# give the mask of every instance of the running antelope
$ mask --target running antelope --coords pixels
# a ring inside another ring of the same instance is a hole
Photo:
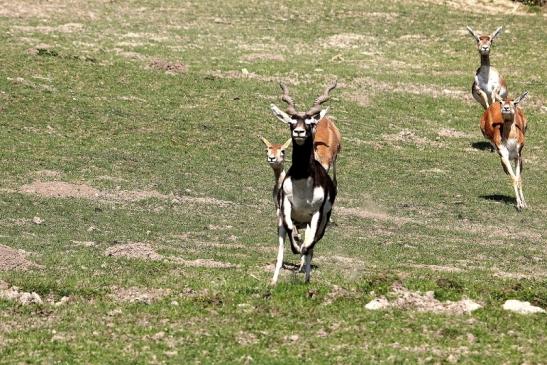
[[[284,168],[284,162],[286,149],[291,145],[292,139],[288,139],[284,144],[273,144],[263,137],[259,136],[262,142],[266,145],[267,161],[270,165],[274,173],[275,182],[272,193],[273,199],[277,211],[279,209],[277,196],[280,187],[286,174]]]
[[[494,147],[501,159],[502,166],[506,174],[509,174],[511,178],[516,197],[517,209],[520,210],[527,207],[522,190],[522,184],[521,175],[523,167],[522,155],[522,151],[525,141],[525,134],[527,127],[527,120],[522,110],[518,105],[527,96],[528,92],[525,92],[514,100],[507,98],[503,101],[495,102],[485,111],[480,121],[480,127],[483,134],[490,142]],[[515,167],[514,172],[510,161],[514,161]]]
[[[332,122],[324,117],[329,109],[322,109],[321,104],[328,100],[330,91],[336,87],[336,81],[325,89],[323,93],[316,99],[312,108],[305,112],[297,112],[292,99],[289,95],[285,85],[280,85],[283,91],[282,100],[288,103],[287,113],[272,104],[271,109],[275,116],[290,127],[293,146],[292,151],[292,164],[288,171],[282,184],[278,196],[279,211],[278,220],[278,241],[279,245],[276,265],[272,281],[272,285],[277,283],[284,256],[284,244],[287,232],[293,254],[302,254],[304,261],[305,281],[310,282],[311,263],[314,246],[323,236],[328,223],[336,195],[336,187],[323,165],[316,158],[314,148],[318,126],[322,120],[327,119],[327,124]],[[305,235],[301,242],[297,229],[305,228]],[[335,161],[335,157],[331,156],[325,161]]]
[[[341,149],[341,135],[338,129],[332,120],[327,117],[322,117],[317,124],[315,131],[315,135],[313,145],[315,159],[320,162],[324,169],[328,172],[332,166],[333,172],[333,180],[335,187],[337,187],[336,168],[336,162],[338,154]],[[304,118],[312,113],[319,113],[321,109],[320,103],[325,102],[319,100],[321,97],[315,100],[314,104],[310,110],[306,113],[301,112],[297,112],[293,99],[289,95],[288,89],[285,85],[280,83],[283,93],[282,98],[288,105],[286,113],[292,118]],[[336,87],[336,81],[334,81],[325,92],[324,95],[328,95],[329,92]]]
[[[480,35],[467,25],[467,29],[477,42],[477,47],[478,51],[481,56],[481,66],[477,69],[471,91],[474,98],[479,103],[486,109],[495,101],[500,101],[506,98],[508,93],[506,83],[498,71],[494,67],[490,66],[490,60],[489,56],[493,41],[501,33],[502,27],[498,27],[491,35]]]

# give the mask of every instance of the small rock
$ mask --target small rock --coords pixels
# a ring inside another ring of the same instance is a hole
[[[503,309],[514,312],[524,314],[541,313],[545,313],[545,310],[539,307],[532,305],[528,302],[516,300],[508,300],[503,304]]]
[[[365,308],[371,310],[378,310],[386,308],[389,306],[389,302],[385,298],[381,297],[383,298],[377,298],[371,301],[365,305]]]
[[[32,304],[41,304],[43,303],[41,298],[37,293],[33,292],[32,293],[24,292],[19,296],[19,300],[21,304],[25,305]]]
[[[169,303],[174,306],[178,306],[179,305],[178,301],[174,300]]]
[[[32,219],[32,221],[33,223],[39,225],[43,223],[44,223],[44,219],[43,221],[40,217],[36,216]]]
[[[60,301],[54,303],[55,306],[60,306],[66,303],[70,300],[70,297],[64,296],[59,300]]]
[[[297,342],[299,339],[299,335],[293,334],[295,335],[291,335],[287,337],[288,340],[292,342]]]
[[[163,339],[165,336],[165,332],[163,331],[161,331],[157,333],[152,336],[152,339],[157,341]]]

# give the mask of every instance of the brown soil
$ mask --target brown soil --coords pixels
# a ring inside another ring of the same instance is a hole
[[[40,267],[28,259],[27,260],[28,253],[22,250],[17,250],[0,244],[0,271],[17,270],[25,270],[33,268]]]
[[[143,243],[131,243],[127,244],[116,245],[108,248],[105,252],[106,256],[120,257],[124,257],[133,259],[152,260],[162,260],[163,256],[157,253],[150,245]]]
[[[102,195],[100,191],[85,184],[73,184],[60,181],[42,182],[38,181],[33,183],[21,186],[20,191],[29,194],[35,194],[46,197],[80,198],[89,199],[98,199]]]
[[[187,66],[181,63],[177,62],[169,62],[164,60],[156,59],[149,63],[149,67],[154,68],[152,69],[162,70],[166,72],[166,73],[175,74],[185,73],[187,70]]]
[[[132,259],[136,259],[158,261],[162,260],[191,267],[220,268],[236,268],[240,266],[234,264],[210,259],[198,259],[190,260],[179,257],[172,257],[159,254],[155,251],[151,245],[143,243],[129,243],[125,244],[117,245],[110,247],[105,251],[105,255],[116,257],[123,257]]]
[[[130,191],[122,190],[113,192],[103,191],[97,189],[84,183],[79,184],[69,183],[61,181],[37,181],[21,186],[18,190],[23,193],[39,195],[45,197],[68,198],[76,198],[94,200],[129,202],[135,202],[152,198],[164,200],[169,200],[174,204],[200,204],[222,206],[230,206],[232,202],[220,200],[215,198],[207,197],[177,196],[163,194],[154,190],[148,191]]]

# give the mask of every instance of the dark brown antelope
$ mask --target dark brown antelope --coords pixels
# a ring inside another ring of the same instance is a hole
[[[502,27],[498,27],[491,35],[480,35],[468,26],[467,29],[477,42],[477,48],[481,58],[481,66],[477,69],[471,91],[474,99],[482,105],[485,110],[494,102],[505,99],[508,93],[506,83],[498,71],[494,67],[490,66],[490,60],[489,56],[493,41],[501,33]]]
[[[328,100],[330,91],[336,87],[336,81],[325,89],[323,93],[316,99],[312,108],[305,112],[298,112],[286,86],[280,85],[283,91],[282,100],[288,104],[287,112],[283,112],[276,106],[272,104],[271,109],[275,116],[281,121],[289,125],[293,144],[292,159],[292,164],[287,173],[278,194],[279,213],[278,218],[278,239],[279,245],[276,265],[272,283],[276,285],[283,262],[285,238],[288,232],[289,239],[293,253],[302,255],[306,282],[310,281],[311,265],[314,246],[323,236],[328,223],[336,195],[336,187],[329,175],[326,168],[316,158],[315,142],[317,130],[322,120],[327,119],[325,126],[333,122],[324,117],[329,109],[322,109],[321,104]],[[300,228],[305,229],[303,243],[298,234]],[[331,155],[329,161],[336,161]]]
[[[521,176],[523,164],[522,157],[522,151],[525,141],[525,134],[527,127],[527,120],[522,110],[518,105],[527,96],[528,92],[525,92],[514,100],[507,98],[505,100],[492,103],[489,108],[485,111],[480,121],[480,127],[483,134],[490,142],[494,147],[501,159],[502,166],[506,174],[510,175],[515,193],[516,197],[517,209],[520,210],[527,207],[522,190],[522,181]],[[515,167],[514,172],[510,161],[514,161]]]

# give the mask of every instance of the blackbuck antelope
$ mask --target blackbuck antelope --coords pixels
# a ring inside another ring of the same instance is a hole
[[[279,209],[278,202],[278,192],[286,174],[284,168],[284,162],[286,150],[290,145],[293,139],[289,139],[283,144],[273,144],[263,137],[259,136],[260,140],[266,145],[267,161],[270,165],[274,173],[274,185],[272,193],[273,198],[276,209]]]
[[[341,135],[338,129],[334,123],[330,118],[324,116],[320,118],[315,129],[315,134],[313,143],[315,159],[319,162],[328,173],[332,166],[333,172],[333,182],[337,187],[336,168],[336,162],[338,154],[341,149]],[[283,84],[279,84],[283,91],[282,100],[288,104],[286,113],[291,117],[296,118],[304,118],[315,112],[319,113],[322,110],[320,104],[328,99],[328,93],[337,86],[335,80],[325,92],[327,99],[323,101],[319,100],[321,97],[315,100],[314,104],[308,112],[297,112],[293,99],[289,95],[288,88]]]
[[[522,184],[521,175],[523,167],[522,155],[522,151],[525,141],[525,134],[527,127],[527,120],[522,110],[518,105],[527,96],[528,92],[525,92],[514,100],[507,98],[505,100],[492,103],[489,108],[485,111],[480,121],[480,127],[483,134],[490,142],[494,147],[501,159],[502,166],[506,174],[509,174],[511,178],[516,197],[517,209],[520,210],[527,207],[522,190]],[[514,161],[515,167],[514,172],[510,161]]]
[[[323,236],[330,217],[336,194],[335,184],[328,174],[323,163],[337,160],[334,156],[326,154],[330,149],[321,150],[325,155],[322,163],[316,159],[316,151],[315,146],[319,126],[323,121],[327,126],[333,122],[324,117],[329,109],[322,109],[321,104],[328,100],[330,91],[336,87],[336,81],[325,89],[323,93],[315,101],[311,109],[306,112],[298,112],[286,86],[280,83],[283,93],[282,98],[288,105],[286,114],[272,103],[271,110],[278,119],[289,125],[293,144],[292,157],[292,164],[288,171],[279,191],[278,198],[279,209],[278,222],[278,239],[279,245],[276,266],[271,284],[276,284],[283,263],[285,238],[288,233],[293,254],[302,254],[306,281],[310,281],[311,263],[314,246]],[[301,240],[297,230],[305,227],[304,241]],[[327,133],[334,133],[329,128]]]
[[[506,83],[498,71],[494,67],[490,66],[490,60],[489,56],[493,41],[501,33],[502,27],[498,27],[491,35],[480,35],[467,25],[467,29],[477,42],[477,47],[478,51],[481,56],[481,66],[477,69],[471,91],[474,99],[482,105],[485,110],[494,102],[505,99],[508,93]]]

